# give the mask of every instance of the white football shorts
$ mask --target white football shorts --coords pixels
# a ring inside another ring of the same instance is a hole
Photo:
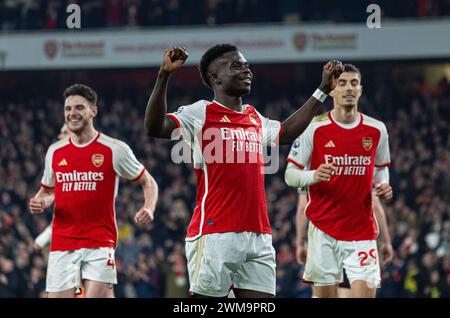
[[[358,280],[366,281],[370,288],[380,287],[380,269],[378,257],[376,240],[350,241],[339,241],[328,235],[309,222],[308,237],[308,245],[307,256],[303,280],[307,282],[312,282],[316,286],[323,286],[339,284],[343,279],[343,267],[345,270],[350,283]]]
[[[186,241],[186,253],[190,284],[190,292],[211,297],[224,297],[229,294],[231,287],[262,292],[275,295],[276,268],[275,251],[272,245],[272,235],[248,232],[229,232],[225,233],[217,233],[204,235],[194,241]]]
[[[109,247],[93,248],[82,248],[78,250],[70,251],[58,251],[50,252],[47,271],[46,288],[46,292],[58,292],[68,290],[72,288],[81,288],[83,279],[113,284],[117,284],[116,265],[115,267],[114,249]]]

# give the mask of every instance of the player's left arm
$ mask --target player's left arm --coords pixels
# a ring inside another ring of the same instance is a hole
[[[144,194],[144,199],[145,199],[143,207],[136,213],[135,218],[135,223],[148,223],[154,220],[154,213],[158,196],[158,186],[154,178],[146,170],[143,175],[139,179],[138,181],[142,187]]]
[[[120,141],[116,141],[115,146],[113,149],[113,164],[115,172],[119,176],[129,180],[139,182],[143,190],[144,196],[144,205],[135,215],[135,219],[136,223],[148,223],[153,220],[154,212],[158,196],[158,187],[156,182],[154,179],[146,169],[136,158],[130,147],[126,144]]]
[[[375,168],[375,175],[374,179],[375,189],[375,195],[381,199],[388,200],[392,199],[393,195],[393,191],[392,188],[389,183],[389,172],[388,167],[384,167],[382,168]]]
[[[390,263],[393,259],[394,255],[394,251],[393,249],[390,235],[387,222],[387,218],[383,207],[377,195],[373,191],[372,196],[372,205],[375,217],[380,230],[381,240],[380,253],[381,251],[381,265],[386,265]]]
[[[374,181],[375,189],[375,195],[382,199],[389,200],[393,197],[393,192],[392,188],[389,183],[390,149],[389,151],[388,133],[386,127],[382,122],[380,128],[380,140],[376,150],[375,159]]]
[[[308,127],[320,105],[322,105],[322,101],[313,96],[311,96],[302,107],[283,122],[283,130],[280,136],[279,141],[280,144],[290,144]],[[322,79],[319,89],[324,93],[328,94],[336,87],[337,79],[344,70],[343,64],[340,61],[334,60],[325,64],[323,68]]]

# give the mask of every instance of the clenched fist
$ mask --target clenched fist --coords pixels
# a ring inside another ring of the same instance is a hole
[[[381,184],[376,184],[375,190],[375,194],[381,199],[389,200],[393,197],[393,193],[392,188],[389,184],[385,183]]]
[[[331,164],[322,164],[315,170],[314,175],[314,183],[325,182],[331,181],[331,177],[335,171],[335,167]]]
[[[147,224],[154,220],[154,209],[150,208],[147,208],[143,207],[136,213],[135,218],[135,222],[138,223],[142,223]]]
[[[46,209],[51,206],[51,205],[53,201],[53,197],[51,196],[47,196],[49,197],[31,198],[29,202],[29,207],[30,211],[32,214],[41,213]]]
[[[326,63],[323,68],[322,79],[322,81],[319,87],[324,93],[328,94],[335,88],[337,84],[337,80],[344,70],[344,67],[341,61],[333,60]]]
[[[175,47],[174,47],[169,50],[165,51],[164,54],[163,60],[161,64],[160,70],[165,71],[163,72],[171,73],[176,70],[178,69],[184,64],[188,57],[188,54],[185,48]]]

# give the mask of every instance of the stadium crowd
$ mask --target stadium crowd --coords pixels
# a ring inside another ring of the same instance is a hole
[[[350,0],[344,1],[336,8],[332,1],[322,0],[318,1],[286,0],[273,1],[269,0],[163,0],[68,0],[64,1],[56,0],[1,0],[0,5],[0,30],[4,31],[17,30],[29,30],[66,28],[66,20],[68,15],[66,9],[69,4],[77,4],[81,7],[83,28],[92,28],[139,27],[177,25],[212,25],[258,23],[297,23],[301,21],[358,22],[366,21],[368,14],[365,8],[370,4],[375,3],[380,5],[384,18],[408,18],[437,17],[450,15],[450,0],[425,0],[403,1],[375,0]]]
[[[396,254],[393,263],[382,268],[382,287],[378,292],[378,297],[450,297],[450,133],[448,122],[450,115],[450,85],[444,78],[438,85],[430,86],[421,78],[411,81],[399,67],[392,64],[361,64],[364,89],[359,110],[386,122],[390,136],[392,164],[390,180],[395,192],[393,201],[384,205]],[[146,137],[142,121],[149,90],[123,81],[122,85],[113,84],[92,85],[99,94],[99,115],[95,122],[101,131],[127,142],[158,183],[160,194],[154,222],[148,225],[136,225],[132,218],[144,199],[137,185],[122,183],[116,202],[119,237],[116,259],[119,283],[115,288],[116,297],[188,297],[188,280],[184,250],[184,237],[195,200],[195,175],[188,164],[174,164],[171,159],[171,142]],[[24,87],[19,93],[6,87],[0,88],[0,212],[0,297],[45,297],[45,277],[48,254],[48,246],[41,253],[33,250],[33,240],[51,221],[51,210],[39,216],[32,216],[27,209],[28,198],[38,189],[46,149],[55,140],[63,121],[62,90],[74,80],[60,75],[58,79],[49,80],[36,73],[16,83],[16,87]],[[311,297],[311,288],[300,280],[303,267],[296,263],[294,246],[295,228],[294,222],[297,200],[296,191],[287,187],[283,180],[288,146],[281,148],[280,171],[266,177],[266,192],[275,248],[277,252],[277,297]],[[283,118],[308,97],[312,85],[306,78],[280,83],[264,75],[264,67],[260,67],[251,95],[247,100],[269,117],[277,119]],[[190,84],[175,82],[171,86],[170,110],[174,110],[180,105],[188,104],[201,97],[210,98],[198,81]],[[332,108],[329,102],[321,111]],[[296,72],[291,68],[291,76]]]

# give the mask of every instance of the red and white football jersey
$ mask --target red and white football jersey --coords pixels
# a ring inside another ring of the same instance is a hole
[[[266,204],[264,184],[264,169],[263,146],[275,143],[282,130],[282,125],[279,121],[270,120],[260,115],[253,106],[244,105],[242,112],[234,111],[216,102],[201,100],[194,104],[180,107],[177,112],[166,115],[174,120],[181,129],[184,139],[192,149],[194,168],[197,179],[197,188],[196,205],[187,231],[187,240],[193,240],[204,234],[227,232],[242,232],[271,233]]]
[[[144,165],[138,162],[129,146],[123,142],[99,133],[92,141],[83,145],[75,145],[69,137],[51,145],[46,153],[44,174],[40,186],[54,190],[55,195],[51,251],[63,251],[76,250],[81,248],[116,247],[117,239],[117,230],[115,212],[115,198],[117,194],[120,177],[132,180],[138,180],[145,171]]]
[[[308,170],[316,170],[321,163],[333,163],[337,170],[329,182],[322,182],[309,186],[309,202],[306,209],[306,215],[315,226],[336,239],[345,241],[360,240],[376,240],[378,229],[373,213],[371,195],[374,171],[374,166],[379,167],[390,166],[390,156],[387,131],[385,126],[382,122],[360,113],[356,122],[352,125],[343,125],[335,122],[330,112],[315,117],[304,133],[293,143],[288,160],[300,168]]]

